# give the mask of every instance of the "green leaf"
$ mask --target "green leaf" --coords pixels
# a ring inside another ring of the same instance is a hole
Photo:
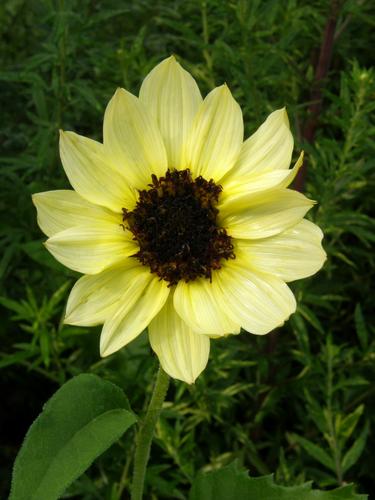
[[[197,476],[193,483],[188,500],[290,500],[366,500],[368,495],[359,495],[354,492],[353,485],[349,485],[330,491],[312,490],[310,483],[290,487],[280,486],[274,483],[272,475],[264,476],[255,478],[251,478],[245,469],[241,468],[234,462],[228,466],[208,473],[202,473]]]
[[[306,306],[302,306],[300,303],[298,306],[298,311],[306,321],[312,325],[316,330],[323,334],[325,333],[323,327],[320,322],[316,315],[312,311],[311,309]]]
[[[86,470],[96,458],[114,443],[137,419],[131,411],[125,395],[119,387],[94,375],[82,374],[70,380],[59,389],[45,405],[42,412],[29,429],[14,466],[11,492],[9,500],[56,500],[68,486]]]
[[[29,351],[25,351],[17,352],[14,354],[1,354],[0,365],[0,369],[4,368],[11,365],[21,363],[25,360],[35,355],[34,351],[30,349]]]
[[[323,435],[327,432],[327,423],[323,413],[323,410],[319,403],[314,398],[308,389],[304,389],[304,394],[307,401],[307,405],[308,415],[312,418],[314,422]]]
[[[350,437],[354,430],[364,410],[364,406],[365,405],[361,404],[351,413],[344,418],[340,424],[338,431],[340,438],[344,438],[344,441]]]
[[[364,449],[366,442],[369,430],[368,421],[365,425],[363,430],[357,439],[348,451],[344,456],[342,463],[343,474],[351,467],[355,464],[360,457]]]
[[[307,439],[302,437],[292,433],[291,437],[312,457],[330,469],[335,471],[335,466],[334,461],[324,450]]]
[[[0,296],[0,304],[6,308],[22,316],[24,313],[25,309],[23,305],[18,301],[12,300],[5,297]]]
[[[362,348],[364,350],[367,348],[368,344],[368,332],[366,326],[365,320],[363,315],[361,305],[357,304],[355,309],[355,313],[354,315],[356,331]]]

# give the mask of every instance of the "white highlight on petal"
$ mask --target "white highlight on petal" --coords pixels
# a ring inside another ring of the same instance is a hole
[[[277,234],[300,222],[307,212],[315,202],[307,198],[299,192],[287,189],[277,189],[279,190],[269,191],[254,196],[235,198],[219,205],[219,214],[218,218],[220,226],[225,227],[229,235],[235,238],[242,239],[256,239],[269,237]]]
[[[52,236],[59,232],[72,227],[95,223],[96,221],[103,222],[108,222],[112,224],[121,223],[121,217],[117,214],[105,208],[91,203],[72,190],[57,190],[32,194],[32,200],[37,210],[37,217],[38,223],[43,232],[48,236]]]
[[[236,245],[247,255],[249,266],[261,272],[269,273],[287,282],[293,281],[298,279],[305,278],[314,274],[322,267],[326,259],[326,254],[323,249],[321,243],[323,234],[319,227],[305,219],[294,226],[279,234],[268,238],[254,241],[250,240],[237,240]]]
[[[120,299],[120,304],[113,316],[109,317],[105,323],[101,334],[100,343],[100,350],[101,356],[107,356],[119,350],[138,336],[149,324],[152,319],[157,315],[164,305],[170,292],[166,282],[162,281],[148,273],[145,281],[144,277],[141,279],[135,278],[131,283],[129,288]]]
[[[103,132],[104,138],[104,147],[111,160],[124,174],[130,185],[137,189],[144,189],[151,181],[151,175],[162,176],[166,171],[168,165],[166,151],[155,119],[141,101],[135,96],[123,89],[118,89],[110,101],[105,111]]]
[[[117,224],[113,224],[96,222],[95,225],[79,226],[70,228],[56,234],[47,240],[45,244],[47,248],[56,259],[67,267],[76,271],[86,274],[96,274],[134,254],[138,251],[139,247],[132,239],[132,235],[129,231],[125,231]]]
[[[182,146],[185,142],[202,99],[199,89],[193,77],[183,69],[172,55],[153,68],[143,81],[140,91],[139,97],[156,120],[163,138],[167,153],[169,167],[179,169],[181,165]]]
[[[64,169],[69,180],[74,189],[84,198],[94,204],[98,205],[102,205],[116,212],[121,213],[122,207],[134,206],[136,198],[135,192],[130,188],[129,184],[123,175],[117,171],[106,154],[103,145],[95,141],[71,132],[66,132],[60,131],[60,155]]]
[[[149,325],[149,338],[151,346],[157,355],[164,371],[172,377],[183,381],[187,383],[192,384],[204,369],[208,363],[210,341],[208,337],[194,332],[176,313],[173,306],[173,298],[170,296],[164,307]]]
[[[233,333],[239,333],[241,327],[239,323],[229,318],[223,310],[221,304],[224,299],[222,293],[206,279],[199,279],[189,282],[179,281],[174,294],[174,307],[185,323],[191,327],[194,332],[217,336],[227,335]]]
[[[183,164],[185,168],[190,168],[194,176],[202,175],[207,180],[213,179],[216,183],[232,168],[236,161],[240,151],[243,139],[243,122],[241,109],[232,96],[230,91],[226,85],[222,85],[209,93],[201,105],[193,123],[186,145]]]
[[[220,288],[223,295],[222,307],[225,312],[234,321],[238,321],[244,329],[251,333],[261,335],[268,333],[275,328],[282,325],[296,309],[296,302],[293,294],[286,284],[277,277],[257,272],[248,268],[247,259],[236,249],[236,259],[228,262],[220,271],[214,273],[213,283]]]
[[[64,321],[67,324],[81,326],[92,326],[104,323],[106,319],[112,317],[119,305],[119,300],[129,288],[132,294],[131,288],[135,280],[138,286],[142,286],[142,279],[146,285],[150,273],[134,259],[129,258],[123,263],[107,269],[96,275],[86,275],[82,277],[77,281],[72,289],[67,302],[66,315]]]

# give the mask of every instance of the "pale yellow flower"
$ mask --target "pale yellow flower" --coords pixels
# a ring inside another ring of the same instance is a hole
[[[103,144],[70,132],[61,132],[60,149],[63,166],[73,189],[36,193],[32,198],[37,208],[39,225],[48,238],[45,245],[55,258],[66,266],[84,274],[73,287],[68,301],[65,323],[88,326],[103,324],[100,345],[101,356],[107,356],[122,348],[148,327],[149,340],[165,371],[175,378],[192,384],[208,362],[210,338],[236,333],[242,328],[253,334],[262,335],[283,324],[296,309],[296,301],[286,282],[310,276],[320,269],[326,257],[321,245],[322,231],[303,217],[314,203],[303,195],[287,188],[302,163],[302,154],[293,169],[289,169],[294,145],[285,109],[274,111],[251,137],[243,143],[243,122],[241,110],[226,85],[216,88],[203,100],[194,78],[171,57],[154,68],[142,83],[139,98],[119,88],[109,103],[104,116],[104,139]]]

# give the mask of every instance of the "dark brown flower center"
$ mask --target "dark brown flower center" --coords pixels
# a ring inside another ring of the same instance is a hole
[[[207,181],[200,176],[193,180],[190,171],[187,169],[182,171],[168,170],[164,177],[157,178],[154,174],[148,188],[139,192],[139,198],[133,212],[123,208],[123,217],[124,227],[132,232],[140,248],[135,256],[141,263],[150,267],[151,272],[155,273],[162,279],[174,286],[180,280],[190,281],[200,277],[211,279],[212,270],[219,269],[223,259],[235,258],[231,238],[224,228],[219,228],[216,222],[218,211],[216,207],[222,188],[211,180]]]

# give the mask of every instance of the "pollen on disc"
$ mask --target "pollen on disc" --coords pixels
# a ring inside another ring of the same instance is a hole
[[[222,188],[211,180],[207,181],[201,176],[193,179],[188,168],[182,171],[168,170],[164,176],[159,178],[153,175],[148,189],[140,191],[138,201],[133,211],[123,210],[124,227],[132,232],[139,246],[139,250],[135,256],[143,265],[147,266],[162,279],[169,282],[170,286],[177,284],[180,280],[191,281],[199,277],[211,279],[212,271],[221,267],[223,260],[235,258],[232,241],[225,229],[218,226],[217,221],[218,210],[216,207]]]

